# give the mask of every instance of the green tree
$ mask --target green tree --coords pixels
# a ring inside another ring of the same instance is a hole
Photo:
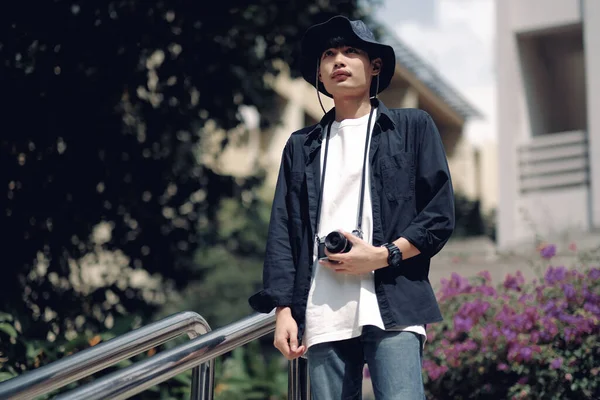
[[[282,1],[219,1],[209,4],[187,0],[157,1],[125,0],[81,2],[70,0],[38,2],[25,0],[5,3],[0,11],[0,91],[3,101],[0,142],[0,184],[6,191],[0,202],[0,233],[2,238],[3,276],[0,282],[0,310],[12,316],[10,328],[0,330],[1,369],[12,374],[43,364],[74,350],[66,344],[80,337],[80,349],[100,331],[124,332],[149,320],[170,295],[184,289],[190,281],[202,279],[207,269],[196,264],[197,251],[208,246],[234,248],[236,257],[244,257],[244,249],[230,243],[247,239],[226,237],[227,227],[219,225],[219,210],[224,198],[237,199],[261,181],[257,177],[240,182],[215,173],[197,160],[197,150],[210,136],[209,125],[228,130],[240,124],[240,105],[254,106],[261,112],[271,107],[273,95],[263,76],[277,73],[275,60],[283,60],[297,76],[297,44],[308,25],[340,13],[355,17],[363,14],[355,1],[330,0]],[[46,343],[51,352],[31,349],[32,343]],[[251,262],[256,262],[257,244],[253,244]],[[217,245],[214,232],[222,231]]]
[[[206,228],[211,230],[213,243],[198,249],[196,261],[202,271],[203,279],[190,284],[183,297],[186,308],[199,311],[210,323],[213,328],[222,326],[248,315],[253,312],[248,303],[248,298],[262,283],[262,270],[267,231],[271,205],[258,197],[248,202],[241,202],[234,199],[223,199],[214,224]],[[178,301],[174,307],[181,306]]]

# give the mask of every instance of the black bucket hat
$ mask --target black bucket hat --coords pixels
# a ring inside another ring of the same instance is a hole
[[[382,67],[379,76],[379,82],[378,93],[384,90],[389,84],[394,74],[396,61],[395,53],[392,47],[381,43],[376,40],[372,32],[363,21],[359,20],[352,21],[343,16],[336,16],[323,23],[314,25],[307,30],[301,42],[301,71],[305,80],[315,87],[317,83],[317,62],[320,58],[320,53],[323,49],[325,40],[335,36],[341,36],[357,40],[357,46],[366,51],[372,59],[379,57],[382,59]],[[317,90],[329,97],[333,97],[326,90],[323,84],[319,81]]]

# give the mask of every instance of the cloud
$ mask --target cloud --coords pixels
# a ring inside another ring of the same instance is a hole
[[[462,94],[485,115],[485,121],[474,121],[468,124],[466,131],[467,136],[476,143],[495,137],[496,106],[495,93],[495,81],[493,65],[494,55],[495,6],[493,0],[436,0],[434,24],[427,24],[414,20],[401,22],[392,27],[400,38],[428,62]]]

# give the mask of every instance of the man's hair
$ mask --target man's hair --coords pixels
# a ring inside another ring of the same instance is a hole
[[[362,42],[355,38],[339,35],[329,37],[329,38],[321,43],[321,47],[318,49],[317,56],[320,58],[324,51],[331,48],[338,48],[347,46],[349,47],[353,47],[366,52],[368,56],[370,61],[378,57],[373,48],[367,46]]]

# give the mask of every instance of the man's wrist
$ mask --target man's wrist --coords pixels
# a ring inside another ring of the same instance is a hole
[[[281,306],[276,308],[276,315],[278,315],[283,312],[284,313],[290,313],[291,315],[291,308],[288,306]]]
[[[377,265],[381,268],[388,266],[388,257],[389,253],[387,249],[386,248],[382,246],[378,246],[377,248],[376,246],[377,252]]]

